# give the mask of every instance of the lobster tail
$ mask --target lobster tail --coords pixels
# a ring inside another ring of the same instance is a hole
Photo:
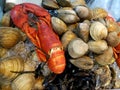
[[[63,72],[65,68],[66,64],[65,58],[64,55],[64,51],[60,50],[54,53],[52,53],[52,54],[48,61],[48,65],[51,71],[52,71],[57,74],[59,74]]]

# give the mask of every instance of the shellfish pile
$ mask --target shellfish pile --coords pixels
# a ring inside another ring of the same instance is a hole
[[[108,20],[108,12],[101,7],[97,7],[93,9],[89,8],[84,0],[42,0],[41,6],[47,10],[51,15],[51,24],[53,28],[54,32],[58,34],[61,40],[65,54],[67,65],[65,70],[62,74],[56,75],[52,75],[50,70],[48,68],[43,62],[39,62],[35,52],[35,47],[31,42],[21,30],[13,25],[10,16],[10,10],[14,7],[14,3],[6,3],[5,12],[3,17],[0,22],[0,80],[0,86],[1,90],[42,90],[46,89],[51,90],[78,90],[76,89],[85,90],[90,90],[113,89],[120,89],[120,72],[119,68],[116,63],[114,55],[113,47],[117,46],[120,42],[120,37],[117,35],[120,31],[120,26],[114,21]],[[39,68],[39,70],[36,69]]]

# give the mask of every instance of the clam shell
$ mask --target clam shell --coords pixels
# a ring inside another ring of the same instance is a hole
[[[108,35],[108,31],[106,27],[101,23],[97,21],[96,21],[92,23],[90,27],[90,37],[91,35],[92,39],[97,40],[106,39],[107,35]]]
[[[83,40],[79,38],[76,38],[71,41],[70,42],[68,46],[68,51],[69,55],[73,58],[78,58],[84,55],[88,52],[88,44],[83,41]]]
[[[6,2],[5,4],[4,11],[6,12],[11,10],[15,5],[15,4],[10,2]]]
[[[6,48],[0,47],[0,58],[4,57],[6,54],[8,50]]]
[[[83,41],[88,42],[89,38],[90,30],[89,29],[89,25],[87,23],[83,22],[84,23],[79,23],[77,28],[76,31],[77,34]]]
[[[69,0],[73,8],[74,7],[75,7],[79,5],[86,5],[86,4],[85,0]]]
[[[108,46],[106,41],[104,40],[100,40],[94,41],[92,40],[88,42],[88,44],[89,50],[95,53],[100,54],[104,52],[104,51],[108,49]]]
[[[67,8],[62,8],[58,10],[57,9],[58,14],[58,18],[59,18],[65,22],[65,23],[69,23],[70,24],[78,22],[80,19],[77,15],[75,11],[71,8],[65,7]]]
[[[86,18],[90,19],[91,15],[92,17],[91,12],[89,8],[85,6],[79,5],[80,6],[76,6],[75,9],[76,12],[79,17],[79,18],[88,19]]]
[[[13,56],[5,58],[4,59],[0,61],[0,76],[5,79],[8,80],[12,80],[18,76],[19,74],[20,73],[15,73],[11,72],[14,71],[18,72],[23,71],[24,67],[24,62],[22,58],[17,56]]]
[[[45,87],[43,86],[44,78],[45,77],[40,76],[39,78],[35,79],[35,83],[32,89],[33,90],[44,90]]]
[[[5,12],[0,22],[1,25],[4,26],[9,27],[10,25],[10,12],[6,12],[6,14]]]
[[[87,69],[92,69],[94,65],[94,62],[93,61],[90,57],[86,56],[82,56],[82,57],[75,59],[70,59],[70,62],[77,67],[82,69],[89,70]]]
[[[109,32],[107,37],[106,40],[109,45],[113,47],[117,46],[120,42],[120,38],[117,33],[118,32],[113,31],[111,32]]]
[[[52,17],[51,20],[52,25],[53,29],[58,35],[62,35],[64,33],[68,30],[67,27],[67,25],[60,19],[56,17]]]
[[[95,60],[98,64],[103,65],[109,65],[113,63],[115,61],[112,59],[113,55],[113,51],[112,47],[109,46],[108,49],[103,52],[104,53],[97,56],[95,56]]]
[[[55,0],[42,0],[42,6],[47,9],[58,9],[59,7],[59,6]]]
[[[22,37],[20,33],[17,29],[9,27],[0,27],[0,45],[5,48],[9,48],[8,49],[12,47],[18,43],[21,39],[21,37]]]
[[[97,8],[92,9],[92,18],[90,19],[93,19],[104,18],[108,16],[108,12],[104,9],[99,7],[95,7]]]
[[[12,82],[11,87],[12,85],[12,90],[32,90],[33,85],[34,87],[35,79],[33,74],[22,74],[20,75]]]
[[[68,31],[64,33],[61,39],[61,40],[64,50],[67,50],[67,47],[70,41],[77,37],[76,34],[69,30]]]
[[[71,7],[71,4],[69,0],[56,0],[59,5],[63,7]]]

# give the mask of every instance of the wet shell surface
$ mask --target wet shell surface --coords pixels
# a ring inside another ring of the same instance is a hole
[[[70,59],[70,62],[77,67],[82,69],[89,70],[87,69],[92,69],[94,65],[94,62],[93,61],[90,57],[86,56],[82,56],[82,57],[75,59]]]
[[[104,9],[99,7],[95,7],[97,8],[92,9],[92,18],[90,19],[93,19],[104,18],[108,16],[108,12]]]
[[[108,46],[106,41],[104,40],[100,40],[94,41],[92,40],[88,42],[88,44],[89,50],[95,53],[100,54],[104,52],[104,51],[108,49]]]
[[[90,27],[90,37],[91,35],[92,39],[97,40],[106,39],[107,35],[108,35],[108,31],[106,27],[101,23],[97,21],[96,21],[92,23]]]
[[[22,74],[20,75],[12,82],[11,87],[12,85],[12,90],[31,90],[34,84],[35,80],[34,75],[32,74]]]
[[[24,67],[24,62],[22,58],[17,56],[12,56],[10,57],[4,58],[4,59],[0,61],[0,76],[5,79],[7,80],[11,80],[15,78],[20,74],[18,73],[12,73],[14,72],[18,72],[23,71]]]
[[[77,38],[73,39],[69,44],[68,47],[68,51],[69,55],[73,58],[78,58],[82,56],[87,53],[88,49],[88,44],[83,41],[83,40],[79,38]]]
[[[68,50],[67,49],[69,42],[75,38],[77,38],[76,34],[69,30],[68,31],[64,33],[61,39],[61,40],[64,50]]]
[[[22,37],[20,33],[17,29],[9,27],[0,27],[0,45],[5,48],[9,48],[8,49],[12,47],[18,43],[21,39],[21,37]]]
[[[70,24],[78,22],[80,19],[77,15],[75,11],[73,9],[69,7],[64,7],[66,8],[62,8],[58,10],[57,9],[58,14],[58,18],[59,18],[65,22],[65,23]]]
[[[95,58],[95,60],[98,64],[103,65],[108,65],[113,63],[114,61],[115,60],[111,58],[113,58],[113,52],[112,47],[107,47],[109,48],[102,53],[104,54],[97,55]]]
[[[64,33],[68,30],[67,27],[67,25],[60,19],[56,17],[52,17],[51,20],[52,26],[54,30],[58,35],[62,35]]]

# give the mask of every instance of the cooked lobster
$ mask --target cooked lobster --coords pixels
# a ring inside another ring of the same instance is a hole
[[[30,3],[23,3],[21,4],[15,5],[15,7],[10,11],[11,18],[13,22],[18,28],[22,29],[23,32],[26,33],[26,34],[34,45],[36,46],[36,50],[37,54],[41,61],[47,62],[49,69],[53,72],[57,74],[59,74],[63,72],[65,68],[66,64],[66,62],[63,49],[62,43],[61,43],[59,38],[53,30],[51,24],[51,17],[47,10],[37,5]]]

